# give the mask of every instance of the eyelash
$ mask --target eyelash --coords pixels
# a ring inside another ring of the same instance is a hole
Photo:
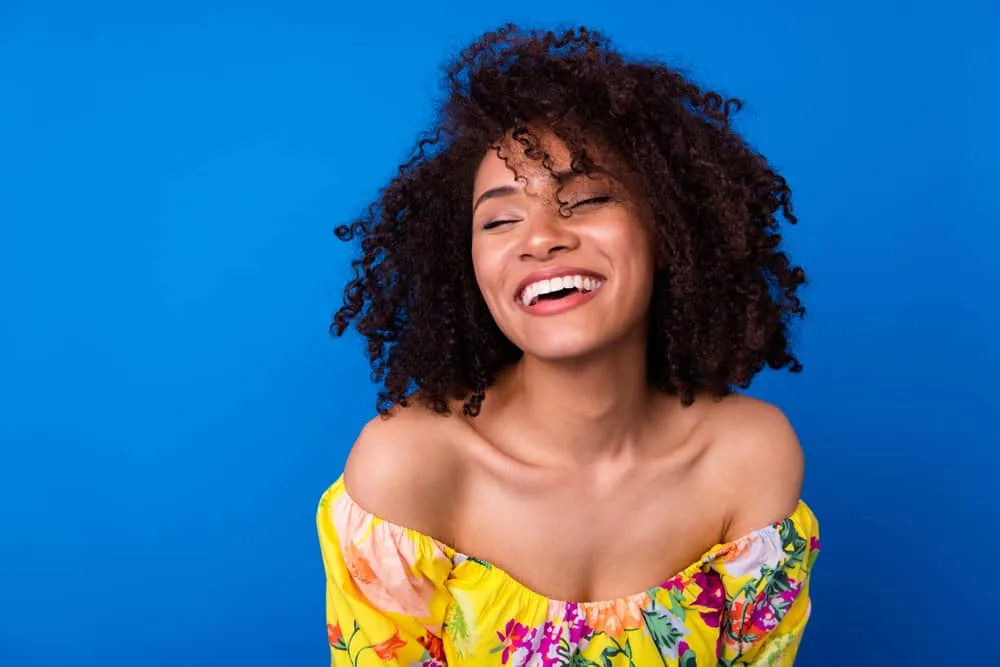
[[[587,204],[592,204],[596,203],[601,204],[610,203],[615,201],[613,197],[609,195],[602,195],[589,198],[581,201],[571,206],[570,208],[575,208],[582,205]]]
[[[612,196],[598,196],[585,199],[569,207],[571,210],[584,205],[595,204],[606,204],[616,201]],[[520,220],[494,220],[483,225],[483,230],[490,230],[505,224],[517,222]]]

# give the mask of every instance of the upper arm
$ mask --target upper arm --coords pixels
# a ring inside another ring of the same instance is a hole
[[[717,460],[729,484],[726,496],[731,505],[724,542],[745,545],[719,557],[714,566],[721,572],[726,599],[726,611],[722,623],[721,657],[729,664],[755,664],[792,665],[810,612],[809,575],[818,547],[818,534],[810,512],[799,510],[804,470],[804,457],[798,438],[787,417],[777,407],[752,399],[741,399],[725,418],[725,445],[718,449],[725,458]]]
[[[344,471],[345,485],[353,500],[373,514],[387,520],[445,540],[449,528],[448,509],[451,505],[450,480],[454,477],[456,466],[445,428],[448,418],[428,413],[420,407],[393,410],[388,417],[377,416],[364,426],[351,449]]]
[[[730,414],[725,415],[724,443],[719,452],[724,456],[729,499],[731,508],[725,538],[731,540],[786,518],[796,509],[800,499],[804,475],[804,456],[797,434],[785,414],[772,404],[741,396],[730,409]]]
[[[435,458],[429,453],[444,449],[434,426],[417,415],[401,411],[388,418],[377,417],[363,427],[353,446],[344,472],[344,486],[331,496],[320,520],[320,535],[327,575],[326,611],[332,666],[340,667],[377,662],[388,665],[427,664],[433,656],[445,662],[441,630],[448,607],[448,596],[444,583],[451,564],[430,537],[439,537],[439,522],[447,493],[431,492],[450,474],[447,455]],[[411,534],[409,527],[424,535]]]

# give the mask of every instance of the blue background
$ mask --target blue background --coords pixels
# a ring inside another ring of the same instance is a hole
[[[764,376],[751,392],[782,405],[799,431],[809,459],[805,495],[822,519],[825,549],[814,575],[814,616],[801,653],[800,665],[987,665],[996,653],[986,627],[996,619],[998,531],[997,446],[992,388],[997,376],[997,126],[998,4],[828,3],[836,8],[806,9],[807,3],[396,3],[61,3],[4,1],[0,12],[0,666],[327,665],[322,573],[313,521],[318,495],[338,475],[352,437],[372,413],[374,395],[358,338],[331,340],[326,329],[347,273],[348,252],[331,233],[372,198],[430,117],[441,62],[480,32],[510,20],[546,26],[565,21],[598,26],[629,53],[664,57],[704,83],[749,100],[740,127],[789,177],[802,224],[789,234],[789,244],[810,275],[808,324],[800,330],[804,376]]]

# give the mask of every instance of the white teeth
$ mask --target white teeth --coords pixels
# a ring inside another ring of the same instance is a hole
[[[600,288],[604,282],[600,279],[579,275],[573,275],[544,279],[530,284],[521,292],[520,299],[523,305],[528,306],[533,305],[541,295],[572,288],[585,292],[591,292]]]

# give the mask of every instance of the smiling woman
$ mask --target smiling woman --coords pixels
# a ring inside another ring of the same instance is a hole
[[[518,349],[540,359],[570,359],[629,335],[644,340],[654,273],[652,221],[639,188],[626,186],[627,171],[617,179],[604,168],[600,173],[580,174],[571,170],[572,153],[556,134],[541,128],[536,132],[541,150],[548,156],[555,172],[528,159],[522,146],[509,135],[480,164],[472,187],[476,204],[472,212],[471,257],[479,290],[500,330]],[[590,152],[602,163],[613,163],[605,156],[610,151],[593,148]]]
[[[809,575],[819,547],[817,520],[800,497],[804,461],[795,433],[779,409],[739,393],[763,367],[801,369],[787,342],[789,321],[804,312],[795,293],[805,276],[780,250],[780,217],[793,222],[786,182],[731,129],[729,114],[740,105],[699,88],[662,64],[629,61],[591,30],[536,34],[510,27],[485,35],[460,55],[447,74],[450,92],[434,130],[362,219],[337,230],[341,239],[361,239],[361,253],[332,328],[340,335],[352,324],[367,338],[374,377],[381,383],[377,411],[354,443],[346,468],[321,499],[317,519],[327,579],[328,631],[333,665],[792,665],[809,615]]]

